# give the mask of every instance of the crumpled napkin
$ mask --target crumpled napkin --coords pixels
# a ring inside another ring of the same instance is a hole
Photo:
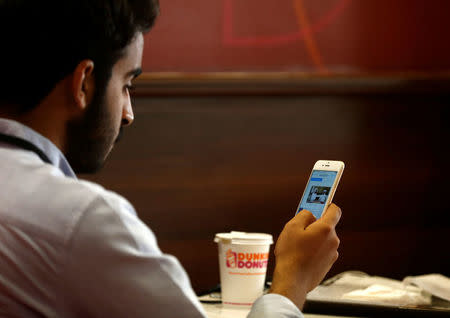
[[[394,306],[408,306],[431,305],[431,294],[419,287],[404,283],[400,281],[388,278],[376,276],[371,276],[365,273],[356,271],[349,271],[337,275],[324,282],[323,284],[318,286],[308,294],[307,299],[312,300],[356,302],[355,301],[371,304]]]
[[[366,301],[394,305],[427,305],[431,303],[431,294],[423,293],[421,289],[414,286],[406,286],[394,287],[378,284],[373,284],[364,289],[359,289],[343,294],[341,298],[345,300],[349,300]]]
[[[450,278],[440,274],[426,274],[428,275],[413,276],[409,276],[404,279],[402,283],[409,284],[413,284],[421,288],[427,292],[433,295],[448,301],[450,301]]]

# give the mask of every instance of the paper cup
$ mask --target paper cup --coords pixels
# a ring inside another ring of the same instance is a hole
[[[263,291],[267,268],[270,246],[274,242],[271,234],[256,233],[234,232],[228,233],[217,233],[214,240],[218,245],[222,302],[225,307],[242,307],[251,306],[256,299],[262,295]]]

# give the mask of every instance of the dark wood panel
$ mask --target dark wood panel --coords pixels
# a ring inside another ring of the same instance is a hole
[[[216,247],[212,241],[215,233],[232,230],[267,232],[276,236],[286,221],[292,217],[312,166],[317,159],[338,159],[346,162],[346,170],[334,200],[345,211],[339,227],[342,257],[330,273],[351,269],[364,270],[374,275],[397,277],[428,272],[439,272],[449,275],[448,257],[439,248],[448,238],[449,224],[443,222],[449,212],[445,199],[450,177],[449,169],[443,169],[440,163],[448,159],[447,146],[450,135],[449,122],[449,96],[443,93],[434,95],[399,95],[273,96],[157,97],[136,99],[135,104],[136,119],[133,126],[126,130],[122,142],[118,144],[104,170],[99,174],[89,178],[127,197],[134,205],[140,216],[155,232],[163,249],[179,257],[191,277],[197,291],[218,283]]]
[[[450,73],[443,71],[433,73],[417,72],[377,73],[353,75],[322,75],[313,73],[291,72],[231,72],[209,73],[181,73],[177,72],[157,73],[145,73],[136,80],[134,94],[139,97],[160,96],[172,97],[177,96],[262,96],[311,95],[333,96],[340,95],[347,96],[352,95],[397,94],[406,95],[450,93]]]

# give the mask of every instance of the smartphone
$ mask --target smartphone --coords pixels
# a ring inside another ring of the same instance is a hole
[[[305,190],[298,206],[296,213],[297,214],[302,210],[309,210],[317,219],[321,217],[323,213],[331,203],[345,166],[344,162],[340,161],[319,160],[315,163]]]

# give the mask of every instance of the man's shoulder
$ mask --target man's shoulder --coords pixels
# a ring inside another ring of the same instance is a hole
[[[67,230],[65,233],[69,235],[73,232],[82,218],[87,214],[105,213],[119,217],[124,214],[135,216],[136,214],[132,205],[122,196],[112,191],[106,189],[101,185],[91,181],[64,177],[55,177],[48,181],[50,187],[55,189],[55,199],[49,201],[48,207],[53,211],[52,216],[61,220]],[[50,195],[47,192],[44,197]]]
[[[77,180],[76,186],[83,194],[86,193],[91,199],[91,204],[94,204],[94,200],[96,204],[102,204],[108,206],[117,213],[126,210],[127,212],[131,212],[135,215],[134,209],[129,201],[125,198],[119,194],[113,191],[109,190],[98,184],[94,182],[86,180]]]
[[[66,177],[56,167],[41,164],[37,166],[29,166],[17,173],[5,171],[5,169],[0,169],[0,176],[9,180],[3,184],[0,198],[2,205],[0,209],[0,219],[24,230],[28,233],[55,239],[56,238],[62,242],[70,239],[70,237],[83,215],[93,210],[93,204],[97,208],[101,205],[106,206],[111,213],[120,213],[123,209],[130,213],[135,213],[130,203],[123,197],[93,182]]]

